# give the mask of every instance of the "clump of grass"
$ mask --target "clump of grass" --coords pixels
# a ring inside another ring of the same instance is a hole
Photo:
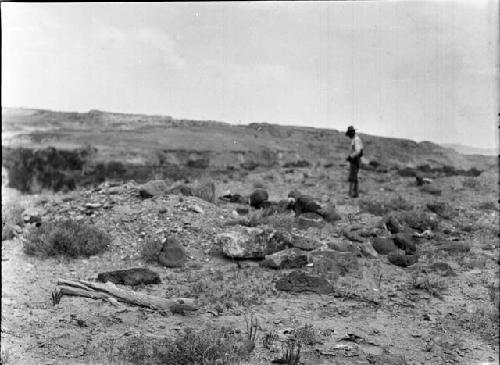
[[[305,324],[304,326],[300,327],[295,330],[294,338],[296,339],[298,343],[305,345],[314,345],[320,343],[318,332],[314,327],[312,324]]]
[[[33,227],[28,233],[23,247],[26,254],[37,256],[44,258],[54,256],[63,256],[73,258],[82,256],[86,257],[98,254],[106,250],[111,241],[111,236],[95,227],[79,221],[69,220],[50,222],[45,223],[40,227]]]
[[[158,261],[159,254],[163,246],[163,244],[159,238],[147,237],[141,249],[141,256],[144,261],[151,263],[157,263]]]
[[[10,239],[14,237],[16,225],[21,227],[24,223],[22,215],[24,208],[19,205],[20,204],[10,203],[11,204],[2,205],[2,241]]]
[[[266,332],[264,336],[262,341],[263,347],[269,350],[269,349],[273,348],[275,342],[279,340],[279,335],[278,335],[276,330],[271,330],[270,332]]]
[[[398,211],[402,210],[404,211],[408,211],[413,209],[414,205],[401,196],[399,194],[398,196],[388,201],[381,201],[369,199],[365,198],[365,199],[360,200],[360,208],[361,210],[377,216],[382,216],[392,211]]]
[[[244,336],[227,327],[215,327],[196,331],[190,328],[185,329],[176,339],[167,338],[155,339],[140,337],[135,337],[129,340],[124,348],[122,349],[124,358],[134,364],[154,365],[167,364],[177,364],[196,365],[213,364],[228,365],[240,362],[248,358],[249,353],[245,344],[245,340]]]
[[[463,184],[463,188],[474,189],[478,188],[480,186],[480,182],[477,178],[473,177],[466,177],[463,181],[462,186]]]
[[[499,335],[499,326],[500,320],[498,303],[486,303],[477,307],[472,313],[468,313],[462,317],[461,324],[462,327],[474,333],[476,333],[488,341],[492,341],[498,343]]]
[[[192,276],[187,278],[192,283],[186,291],[180,292],[176,292],[175,295],[195,297],[201,306],[213,307],[218,312],[240,311],[251,306],[263,304],[267,297],[273,296],[277,293],[272,282],[275,272],[264,271],[257,268],[239,269],[235,267],[225,272],[218,270],[208,278],[206,274],[192,274]]]
[[[399,219],[410,227],[414,229],[418,230],[422,232],[429,229],[434,231],[438,225],[438,221],[422,210],[412,210],[414,211],[403,212],[399,215]]]
[[[446,290],[448,287],[446,280],[439,276],[433,273],[414,273],[411,278],[411,282],[410,286],[412,289],[423,290],[435,297],[442,299],[442,292]]]
[[[300,358],[301,344],[296,342],[294,339],[290,339],[285,343],[284,348],[284,355],[283,359],[285,364],[290,365],[298,365],[300,361]]]
[[[486,202],[482,202],[476,205],[475,208],[482,210],[498,210],[498,207],[496,203],[492,201],[484,201]]]

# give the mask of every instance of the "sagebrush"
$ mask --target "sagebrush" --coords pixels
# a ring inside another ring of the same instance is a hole
[[[81,257],[87,257],[98,254],[106,250],[111,242],[111,236],[105,232],[95,227],[84,222],[72,220],[65,220],[63,221],[47,222],[40,226],[31,228],[26,237],[23,249],[26,254],[43,257],[60,256],[64,256],[72,258]]]

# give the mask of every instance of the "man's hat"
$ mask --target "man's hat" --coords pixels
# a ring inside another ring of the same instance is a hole
[[[355,128],[353,126],[349,126],[345,134],[348,135],[351,133],[355,132]]]

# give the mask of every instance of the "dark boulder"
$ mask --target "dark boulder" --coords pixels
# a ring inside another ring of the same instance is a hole
[[[285,291],[299,293],[310,292],[320,294],[328,294],[333,292],[333,288],[327,280],[319,276],[311,275],[306,273],[302,271],[294,271],[279,279],[276,284],[276,289],[281,291]]]
[[[382,255],[386,255],[397,250],[398,249],[393,239],[377,237],[373,239],[372,244],[373,247],[377,253]]]
[[[296,235],[292,235],[291,245],[296,248],[298,248],[305,251],[311,251],[319,248],[323,245],[318,241],[312,238]]]
[[[395,244],[399,249],[404,250],[406,254],[411,255],[416,253],[416,245],[412,235],[410,234],[398,233],[400,234],[393,235],[392,238]]]
[[[305,213],[315,213],[322,208],[315,198],[306,195],[302,195],[295,199],[295,203],[294,207],[296,215],[299,215]]]
[[[263,208],[264,203],[268,201],[269,196],[267,191],[263,189],[257,189],[249,196],[250,205],[255,208],[259,210],[262,206]]]
[[[418,261],[418,256],[416,255],[407,255],[402,253],[394,252],[390,252],[388,256],[388,260],[391,264],[402,267],[406,267],[410,266],[414,264]]]
[[[159,263],[166,267],[182,267],[187,260],[188,256],[183,247],[174,237],[168,237],[164,240],[162,248],[160,251],[158,259]]]
[[[115,284],[131,285],[150,284],[157,284],[161,283],[159,275],[155,272],[149,269],[145,268],[129,268],[131,269],[117,270],[108,272],[100,273],[98,275],[97,280],[104,283],[109,281]]]

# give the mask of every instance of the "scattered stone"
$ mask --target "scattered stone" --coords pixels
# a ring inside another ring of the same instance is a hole
[[[435,262],[431,265],[430,265],[429,269],[441,275],[442,276],[456,276],[455,272],[448,263],[444,262]]]
[[[218,243],[222,248],[222,253],[227,257],[239,259],[258,259],[290,247],[292,241],[291,236],[283,232],[267,229],[266,230],[259,228],[246,227],[240,231],[232,231],[224,233],[218,235],[216,239]]]
[[[250,204],[253,208],[259,209],[262,207],[263,203],[268,201],[269,196],[267,191],[263,189],[256,189],[250,196],[249,198]]]
[[[351,242],[340,238],[333,241],[328,242],[327,244],[330,249],[341,252],[345,252],[358,253],[359,251],[358,245],[356,245]]]
[[[435,195],[440,196],[442,192],[441,191],[439,188],[431,184],[426,184],[421,187],[421,191],[425,192],[431,195]]]
[[[302,214],[305,213],[315,213],[322,208],[313,197],[305,195],[301,195],[295,199],[294,209],[297,216]]]
[[[465,253],[470,251],[471,250],[471,246],[463,242],[442,242],[437,246],[439,250],[444,251],[450,254],[457,253]]]
[[[87,203],[86,205],[85,203],[85,208],[88,209],[98,209],[102,207],[103,205],[100,203]]]
[[[164,194],[168,191],[169,188],[165,180],[152,180],[144,184],[139,187],[139,196],[143,198],[151,198],[155,196],[160,196]]]
[[[310,251],[315,250],[321,247],[322,247],[322,243],[318,241],[308,237],[305,237],[297,235],[292,235],[291,245],[296,248],[306,251]]]
[[[318,276],[314,276],[306,273],[302,271],[292,271],[292,272],[284,276],[277,281],[276,285],[276,289],[281,291],[296,292],[296,293],[309,292],[320,294],[328,294],[333,292],[333,288],[327,280]]]
[[[386,255],[392,252],[397,251],[397,247],[393,239],[387,238],[375,237],[372,242],[372,245],[376,252],[381,255]]]
[[[291,198],[296,200],[299,197],[303,195],[297,190],[293,190],[288,193],[288,198]]]
[[[158,214],[163,214],[167,213],[167,209],[165,208],[160,208],[158,212],[160,213]]]
[[[390,252],[388,256],[388,260],[391,264],[402,267],[406,267],[410,266],[414,264],[418,261],[418,256],[416,255],[408,255],[396,252]]]
[[[302,230],[307,229],[313,227],[322,228],[325,224],[325,222],[321,216],[315,213],[305,213],[300,215],[297,219],[298,228]]]
[[[381,224],[383,226],[385,226],[390,233],[395,234],[399,233],[402,229],[402,226],[398,219],[392,215],[388,215],[383,218]]]
[[[236,211],[238,215],[248,215],[249,211],[249,209],[247,208],[243,208],[239,207],[235,209],[237,210]]]
[[[226,194],[219,198],[221,200],[232,203],[247,204],[248,204],[248,198],[245,197],[239,194]]]
[[[344,276],[349,272],[353,272],[359,269],[359,264],[356,255],[350,252],[341,252],[329,250],[318,250],[309,253],[309,261],[313,263],[315,267],[321,266],[324,271],[337,274],[337,275]]]
[[[308,262],[307,258],[307,254],[303,251],[299,249],[295,248],[290,248],[282,251],[277,252],[273,254],[265,256],[265,260],[261,264],[261,266],[276,269],[295,268],[299,268],[305,266]]]
[[[342,219],[340,215],[336,210],[335,204],[329,203],[323,207],[318,210],[317,213],[318,214],[323,217],[323,218],[326,222],[333,223]]]
[[[440,217],[446,219],[450,219],[454,217],[458,214],[448,203],[444,202],[436,202],[434,203],[427,203],[427,209],[436,214]]]
[[[416,252],[416,245],[414,241],[413,240],[412,235],[408,234],[400,233],[392,236],[392,238],[395,244],[399,249],[404,250],[406,254],[411,255],[415,254]]]
[[[35,224],[36,226],[40,226],[42,222],[42,218],[38,215],[33,215],[30,214],[23,216],[23,219],[24,223],[31,224]]]
[[[160,251],[158,259],[159,263],[166,267],[182,267],[187,260],[188,256],[183,247],[174,237],[168,237],[164,239],[162,248]]]
[[[195,204],[196,205],[192,205],[187,208],[194,212],[201,214],[205,213],[204,212],[202,208]]]
[[[358,242],[363,242],[366,240],[359,235],[357,231],[349,230],[350,229],[346,229],[342,232],[345,237],[351,241]]]
[[[369,258],[376,258],[378,257],[378,253],[377,252],[373,247],[371,243],[367,242],[368,243],[362,243],[358,246],[361,253],[364,257]]]
[[[159,275],[155,272],[149,269],[145,268],[130,268],[132,269],[117,270],[98,274],[97,280],[104,283],[109,281],[115,284],[131,285],[148,284],[157,284],[161,283]]]

